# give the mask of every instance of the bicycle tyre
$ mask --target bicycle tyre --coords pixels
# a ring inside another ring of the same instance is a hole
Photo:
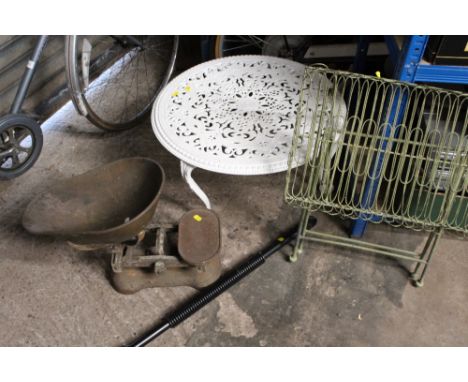
[[[168,82],[174,70],[179,40],[178,36],[137,36],[141,44],[141,48],[130,44],[125,44],[125,36],[83,36],[73,35],[66,36],[65,45],[66,73],[71,98],[76,110],[96,126],[104,130],[117,131],[131,128],[142,122],[148,115],[159,92]],[[88,82],[83,74],[82,51],[86,39],[91,46],[88,69],[89,71]],[[120,113],[116,112],[113,101],[119,94],[125,98],[125,104],[119,108]]]

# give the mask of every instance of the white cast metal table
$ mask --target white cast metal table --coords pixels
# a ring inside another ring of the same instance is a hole
[[[300,91],[305,65],[281,58],[264,56],[232,56],[202,63],[184,72],[175,78],[163,89],[154,103],[151,119],[154,133],[163,146],[180,160],[182,175],[190,187],[200,198],[207,208],[211,208],[210,201],[191,176],[193,169],[198,168],[225,174],[240,175],[258,175],[269,174],[285,171],[288,166],[288,155],[293,136]]]

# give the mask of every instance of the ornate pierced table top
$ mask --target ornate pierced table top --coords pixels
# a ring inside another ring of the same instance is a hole
[[[240,175],[251,175],[268,174],[286,170],[289,151],[292,139],[304,69],[304,65],[281,58],[262,56],[233,56],[203,63],[190,69],[173,79],[161,92],[154,105],[152,115],[152,123],[155,134],[164,147],[181,160],[193,166],[220,173]]]

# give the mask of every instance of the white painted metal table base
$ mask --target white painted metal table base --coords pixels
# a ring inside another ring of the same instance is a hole
[[[234,56],[206,62],[189,69],[172,80],[160,93],[154,104],[152,112],[152,124],[155,135],[165,148],[181,160],[181,173],[186,182],[205,204],[207,208],[212,208],[209,199],[191,176],[193,170],[198,167],[210,171],[235,175],[260,175],[276,173],[287,170],[288,156],[294,130],[304,69],[304,65],[281,58],[264,56]]]

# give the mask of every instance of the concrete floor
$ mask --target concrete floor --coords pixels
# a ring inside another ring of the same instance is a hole
[[[468,346],[468,249],[466,241],[448,234],[441,240],[423,288],[417,289],[408,284],[405,268],[392,260],[329,246],[310,244],[296,264],[287,263],[285,254],[278,254],[249,277],[175,329],[166,333],[151,344],[157,346]],[[57,181],[120,158],[134,156],[148,156],[160,162],[166,171],[167,181],[153,222],[176,222],[186,210],[201,206],[200,202],[180,178],[178,161],[155,140],[149,121],[133,130],[115,134],[103,133],[92,126],[68,104],[43,125],[45,131],[44,148],[40,159],[26,175],[0,184],[0,346],[112,346],[124,344],[143,332],[196,291],[188,287],[148,289],[133,295],[121,295],[114,290],[108,280],[109,256],[98,252],[76,252],[66,243],[52,237],[34,237],[21,228],[21,214],[32,197]],[[300,213],[283,203],[284,173],[269,176],[243,177],[226,176],[198,170],[193,175],[208,193],[222,221],[223,267],[227,270],[262,248],[275,234],[296,221]],[[407,249],[421,248],[425,235],[381,225],[371,227],[366,237],[381,243],[394,243]],[[317,228],[328,232],[342,232],[345,222],[317,214],[319,221]]]

